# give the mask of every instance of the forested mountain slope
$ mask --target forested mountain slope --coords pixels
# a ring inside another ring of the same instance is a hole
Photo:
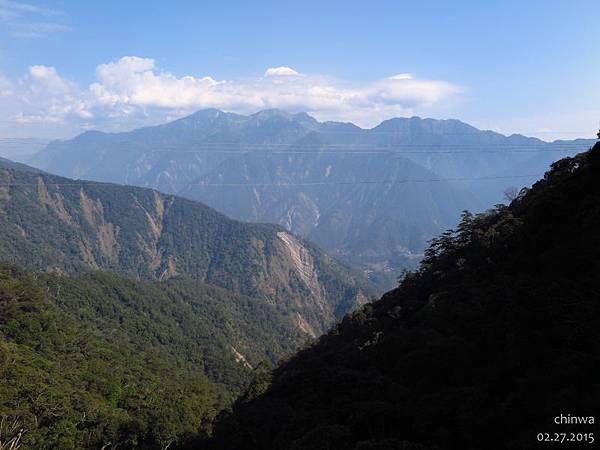
[[[250,380],[252,368],[262,361],[274,362],[300,345],[306,337],[274,308],[260,301],[186,279],[150,283],[130,280],[108,273],[89,273],[77,276],[33,273],[5,264],[0,264],[0,416],[3,421],[0,438],[4,446],[9,437],[3,427],[15,419],[23,430],[23,449],[96,449],[105,448],[160,449],[210,431],[212,421],[217,412],[228,405]]]
[[[294,236],[277,226],[241,223],[230,219],[199,203],[146,189],[91,182],[77,181],[28,170],[0,163],[0,260],[10,261],[34,270],[79,272],[91,269],[111,270],[130,277],[151,280],[163,280],[182,275],[258,299],[274,305],[293,319],[298,327],[311,336],[318,335],[349,310],[366,301],[371,292],[368,283],[312,245]]]
[[[600,143],[588,152],[556,162],[543,179],[506,206],[476,215],[465,213],[456,231],[445,233],[432,243],[418,272],[408,273],[398,288],[384,295],[382,299],[346,317],[338,327],[277,369],[272,375],[258,377],[249,393],[237,403],[232,414],[221,421],[211,448],[226,449],[447,449],[514,449],[545,448],[552,443],[537,441],[538,432],[593,433],[596,425],[555,425],[555,416],[594,416],[600,403],[600,347],[599,261],[596,250],[600,247]],[[568,443],[575,448],[593,447],[580,441]]]
[[[200,201],[236,219],[255,222],[279,224],[291,232],[313,240],[327,251],[362,269],[383,285],[391,287],[403,267],[415,267],[429,239],[455,224],[462,210],[480,211],[501,201],[506,188],[529,185],[546,171],[550,162],[586,149],[590,144],[583,141],[549,143],[520,135],[505,136],[491,131],[483,131],[457,120],[422,119],[417,117],[390,119],[371,129],[362,129],[350,123],[320,122],[304,113],[291,114],[278,110],[266,110],[247,116],[207,109],[167,124],[121,133],[86,132],[71,140],[52,142],[31,162],[37,167],[62,176],[150,187]]]
[[[395,269],[402,266],[416,264],[427,241],[441,230],[448,228],[458,220],[460,211],[465,208],[483,209],[483,204],[470,193],[444,181],[429,183],[424,181],[440,177],[405,158],[392,154],[369,153],[301,152],[290,151],[288,155],[284,152],[265,152],[253,151],[232,157],[180,193],[186,197],[199,199],[208,204],[219,204],[218,208],[228,215],[250,221],[266,221],[277,223],[318,243],[331,254],[367,271],[378,273],[390,271],[395,282]]]
[[[1,157],[0,158],[0,168],[8,168],[18,170],[26,171],[34,173],[43,173],[43,172],[35,168],[22,163],[11,160]]]

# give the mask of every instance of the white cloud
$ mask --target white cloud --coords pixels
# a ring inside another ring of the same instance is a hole
[[[389,77],[389,79],[394,80],[408,80],[413,79],[413,78],[412,74],[408,73],[401,73],[403,74],[399,74]]]
[[[65,125],[76,123],[92,118],[92,113],[90,109],[91,99],[87,98],[75,84],[61,77],[57,72],[55,68],[50,66],[37,65],[29,68],[28,74],[16,82],[10,84],[2,106],[0,112],[9,117],[17,124],[61,124]],[[2,88],[3,83],[0,79],[0,92],[5,92]]]
[[[279,108],[295,111],[306,111],[322,118],[345,120],[353,119],[364,125],[371,125],[383,117],[410,112],[415,107],[437,103],[459,92],[461,88],[448,82],[433,80],[419,80],[405,74],[373,82],[351,85],[324,76],[308,75],[299,76],[299,72],[289,67],[268,68],[263,77],[238,80],[216,80],[209,76],[202,77],[188,76],[178,77],[168,72],[158,70],[153,59],[134,57],[123,57],[117,61],[100,65],[96,71],[98,81],[90,86],[90,91],[98,105],[111,108],[113,113],[129,114],[137,108],[150,109],[154,108],[186,110],[214,107],[245,113],[267,108]]]
[[[50,66],[37,65],[29,67],[29,75],[30,87],[34,88],[34,87],[38,86],[54,94],[63,94],[67,93],[73,89],[76,89],[74,85],[68,82],[59,76],[55,68]]]
[[[283,66],[279,66],[281,67],[276,67],[268,68],[265,72],[264,76],[266,77],[281,76],[299,76],[300,74],[295,70],[289,67]]]
[[[305,111],[322,120],[336,120],[351,121],[362,126],[372,126],[389,117],[418,113],[422,109],[441,104],[461,92],[461,87],[445,81],[420,79],[404,74],[369,82],[352,84],[321,75],[303,75],[288,67],[269,68],[262,77],[228,80],[217,80],[209,76],[178,76],[158,68],[155,59],[127,56],[115,61],[99,65],[96,69],[96,82],[82,88],[62,77],[54,67],[37,65],[30,68],[28,74],[15,82],[0,79],[0,92],[10,92],[9,101],[0,106],[0,112],[22,124],[43,123],[60,124],[73,129],[94,126],[109,129],[140,126],[150,123],[156,123],[184,115],[199,109],[211,107],[248,114],[266,108],[279,108],[294,112]]]
[[[91,85],[90,90],[100,104],[119,107],[119,105],[128,106],[171,108],[194,108],[210,101],[209,97],[212,89],[219,83],[210,77],[197,78],[192,76],[186,76],[179,78],[169,73],[155,72],[155,61],[151,59],[135,57],[124,57],[116,62],[100,65],[96,71],[98,82]]]

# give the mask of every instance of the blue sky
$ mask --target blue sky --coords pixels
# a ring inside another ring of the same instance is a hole
[[[457,118],[481,127],[508,133],[518,132],[547,138],[589,136],[597,129],[600,118],[600,31],[596,1],[408,2],[401,1],[343,2],[295,2],[101,1],[32,1],[0,0],[0,136],[68,137],[89,128],[119,130],[169,120],[207,106],[245,113],[272,106],[294,111],[305,110],[323,120],[348,120],[367,127],[393,116],[419,115],[440,118]]]

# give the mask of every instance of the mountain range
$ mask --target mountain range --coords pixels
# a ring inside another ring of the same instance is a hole
[[[551,423],[558,410],[593,416],[598,399],[594,376],[598,371],[597,264],[600,146],[588,152],[558,161],[534,187],[511,193],[512,201],[477,214],[464,211],[458,226],[432,239],[418,270],[404,273],[400,286],[371,304],[375,290],[368,279],[280,225],[239,222],[193,200],[147,188],[63,177],[0,158],[0,339],[0,428],[2,445],[22,442],[24,448],[96,449],[101,448],[164,449],[384,449],[489,448],[490,438],[496,448],[534,448],[539,430],[581,432],[573,427],[557,428]],[[350,234],[368,252],[370,242],[390,246],[390,236],[408,232],[394,221],[420,206],[414,203],[424,191],[402,191],[400,185],[421,186],[395,179],[339,181],[340,198],[349,190],[369,215],[344,222],[345,213],[356,205],[352,200],[332,207],[330,241]],[[431,171],[411,159],[382,157],[374,150],[348,155],[347,174],[431,176]],[[236,152],[218,165],[246,163],[303,178],[275,149],[253,161],[256,150]],[[297,162],[309,151],[317,153],[299,167],[316,167],[331,172],[341,160],[328,160],[330,151],[306,146],[283,156]],[[440,211],[457,193],[475,194],[447,181],[446,189],[436,190],[437,182],[426,184]],[[301,191],[289,198],[327,198],[327,191]],[[367,229],[361,237],[354,225],[364,219]],[[285,116],[293,122],[310,121],[309,116]],[[265,121],[281,115],[270,111]],[[528,160],[542,156],[528,151]],[[352,166],[362,160],[363,172]]]
[[[328,334],[271,372],[257,373],[250,389],[218,423],[213,439],[189,446],[194,449],[311,450],[320,449],[389,450],[478,449],[541,449],[557,437],[581,449],[594,443],[594,418],[600,398],[596,374],[600,369],[600,312],[597,250],[600,244],[600,143],[589,151],[557,162],[531,189],[521,191],[511,202],[479,214],[464,213],[458,226],[433,240],[418,271],[406,273],[400,286],[348,316]],[[560,419],[569,416],[585,417],[586,423]]]
[[[348,311],[367,301],[374,292],[367,279],[333,260],[318,248],[278,226],[262,224],[246,224],[230,219],[200,203],[148,189],[74,180],[55,176],[19,164],[0,161],[0,258],[33,270],[75,273],[99,269],[112,271],[131,278],[145,280],[165,280],[180,276],[187,277],[258,299],[283,311],[309,336],[318,336]]]
[[[52,142],[30,161],[36,167],[62,176],[148,187],[200,201],[235,219],[279,224],[287,230],[316,242],[332,255],[364,271],[381,287],[391,288],[402,268],[416,266],[430,238],[454,225],[462,210],[481,211],[502,201],[505,189],[530,184],[544,172],[552,161],[584,149],[591,144],[588,140],[547,142],[518,135],[506,136],[490,131],[482,131],[460,121],[413,118],[400,118],[388,120],[371,129],[362,129],[350,123],[319,122],[305,113],[291,114],[277,110],[267,110],[246,116],[209,109],[163,125],[121,133],[86,132],[71,140]]]
[[[229,218],[198,202],[149,189],[59,177],[23,164],[0,158],[0,447],[22,442],[25,448],[50,449],[144,448],[161,449],[210,434],[215,417],[246,390],[256,368],[269,367],[329,329],[335,322],[373,297],[376,289],[360,274],[339,263],[314,245],[276,225],[243,223]]]

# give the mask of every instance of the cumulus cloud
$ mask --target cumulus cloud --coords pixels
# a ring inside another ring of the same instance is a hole
[[[68,82],[59,76],[55,68],[50,66],[36,65],[29,68],[29,86],[32,90],[38,87],[52,93],[55,95],[65,94],[74,89],[74,85]]]
[[[155,61],[151,59],[135,57],[123,57],[119,61],[100,65],[96,71],[98,81],[90,86],[90,90],[101,105],[122,106],[156,107],[165,108],[194,108],[210,102],[211,93],[219,83],[210,77],[199,78],[191,76],[186,76],[179,78],[169,73],[155,72]]]
[[[295,70],[289,67],[283,66],[278,67],[268,68],[265,72],[265,77],[280,76],[299,76],[300,74]]]
[[[40,65],[36,65],[29,68],[29,73],[16,82],[7,81],[4,83],[0,78],[0,95],[5,96],[0,112],[9,117],[17,124],[62,124],[77,123],[92,118],[92,114],[90,110],[91,99],[87,97],[75,84],[66,80],[59,75],[54,67]]]
[[[97,66],[96,81],[87,87],[80,87],[62,77],[54,67],[37,65],[30,68],[28,74],[16,82],[0,81],[0,92],[11,92],[13,116],[20,123],[44,122],[69,124],[80,127],[99,126],[110,128],[120,124],[135,126],[181,116],[199,109],[211,107],[243,113],[249,113],[268,108],[279,108],[294,112],[305,111],[322,120],[337,120],[352,121],[363,126],[372,126],[382,120],[395,116],[413,114],[421,109],[440,104],[461,92],[461,87],[445,81],[421,79],[406,73],[364,83],[350,83],[324,76],[303,74],[290,67],[283,66],[268,68],[263,76],[233,80],[218,80],[209,76],[177,76],[158,67],[154,59],[128,56]]]
[[[381,80],[348,86],[341,81],[318,75],[302,75],[293,68],[284,66],[268,68],[262,77],[239,80],[217,80],[209,76],[197,77],[188,75],[180,77],[158,69],[153,58],[124,57],[116,61],[101,65],[96,69],[97,81],[89,89],[98,105],[111,108],[113,113],[128,114],[137,108],[150,109],[154,108],[186,110],[213,107],[242,112],[250,112],[266,108],[279,108],[295,111],[306,111],[318,117],[341,119],[353,119],[365,124],[378,120],[382,117],[409,112],[416,107],[437,103],[461,91],[458,86],[444,81],[416,79],[407,73]]]

